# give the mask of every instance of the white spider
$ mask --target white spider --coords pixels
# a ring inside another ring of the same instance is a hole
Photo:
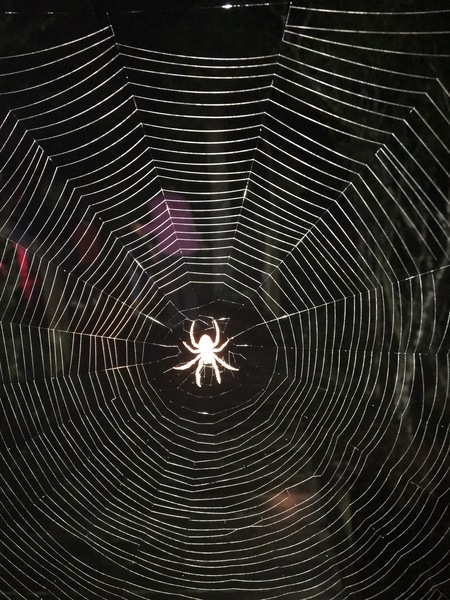
[[[211,365],[214,370],[218,383],[222,383],[217,363],[228,369],[236,371],[240,369],[233,367],[217,356],[217,353],[222,351],[228,343],[229,339],[219,347],[220,335],[219,327],[216,321],[213,320],[216,332],[215,340],[213,341],[210,336],[206,334],[202,335],[198,344],[195,340],[194,335],[194,328],[195,322],[192,322],[190,330],[190,338],[192,346],[183,341],[186,348],[193,354],[199,354],[196,358],[186,363],[172,368],[179,370],[183,370],[187,369],[193,365],[198,361],[198,365],[195,372],[197,386],[201,387],[201,371],[205,365]]]

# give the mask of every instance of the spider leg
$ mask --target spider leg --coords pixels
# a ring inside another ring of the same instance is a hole
[[[217,361],[223,366],[228,369],[238,371],[239,369],[230,365],[227,363],[222,359],[217,356],[214,356],[215,360]]]
[[[215,340],[213,344],[213,347],[217,346],[218,342],[219,344],[220,336],[220,332],[219,327],[216,321],[216,320],[213,319],[214,327],[215,325],[216,335]]]
[[[216,348],[214,346],[214,352],[219,352],[223,350],[229,342],[231,340],[226,340],[220,347]]]
[[[217,357],[213,357],[212,360],[212,365],[214,369],[217,380],[217,381],[220,385],[221,382],[221,379],[219,369],[218,370],[216,359],[217,361]]]
[[[198,359],[200,359],[195,373],[196,377],[196,382],[198,387],[201,387],[201,381],[200,374],[203,367],[203,361],[199,355]]]
[[[188,350],[192,353],[195,354],[199,354],[201,350],[193,348],[188,345],[184,340],[183,343]]]
[[[180,366],[173,367],[173,369],[178,370],[184,370],[188,368],[193,365],[193,364],[199,360],[200,360],[201,356],[199,354],[197,357],[187,363],[179,365]]]
[[[198,349],[199,348],[199,344],[195,341],[194,335],[194,331],[195,321],[193,321],[190,330],[190,337],[191,343],[193,347]]]

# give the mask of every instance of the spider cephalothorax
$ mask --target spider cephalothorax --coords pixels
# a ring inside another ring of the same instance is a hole
[[[213,341],[210,336],[206,334],[202,335],[198,343],[194,339],[194,330],[195,322],[192,322],[190,330],[190,339],[192,346],[183,341],[183,343],[190,352],[199,356],[186,363],[172,368],[179,370],[183,370],[187,369],[193,365],[198,361],[198,365],[195,372],[197,386],[201,387],[201,373],[204,366],[211,365],[214,370],[218,383],[222,383],[217,363],[228,369],[236,371],[239,369],[228,364],[216,354],[223,350],[228,343],[229,339],[219,346],[220,338],[220,331],[217,322],[213,320],[216,332],[215,340]]]

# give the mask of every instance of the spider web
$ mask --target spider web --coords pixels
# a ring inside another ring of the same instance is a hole
[[[201,4],[160,9],[88,14],[53,11],[3,16],[9,32],[34,32],[25,50],[6,44],[1,64],[0,220],[2,455],[2,596],[9,598],[253,598],[257,599],[449,598],[449,317],[449,181],[448,10],[415,3],[362,12],[357,2],[320,2],[311,7],[299,3],[206,8]],[[222,368],[220,386],[210,364],[201,369],[202,388],[196,385],[195,370],[178,371],[173,368],[194,358],[185,347],[193,320],[195,341],[205,334],[215,338],[214,319],[220,328],[220,357],[239,371]]]

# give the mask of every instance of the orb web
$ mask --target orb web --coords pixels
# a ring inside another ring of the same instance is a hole
[[[449,409],[449,182],[448,9],[427,10],[418,2],[367,12],[354,3],[278,4],[188,8],[95,15],[80,25],[70,12],[47,15],[47,40],[33,39],[26,51],[4,49],[0,74],[0,221],[2,453],[2,594],[9,598],[229,598],[439,598],[449,597]],[[197,343],[203,334],[227,343],[219,356],[238,371],[220,367],[220,385],[211,364],[204,365],[199,387],[193,370],[179,371],[173,368],[194,358],[186,349],[193,321]],[[25,28],[18,14],[10,24]],[[226,40],[217,36],[227,26]]]

